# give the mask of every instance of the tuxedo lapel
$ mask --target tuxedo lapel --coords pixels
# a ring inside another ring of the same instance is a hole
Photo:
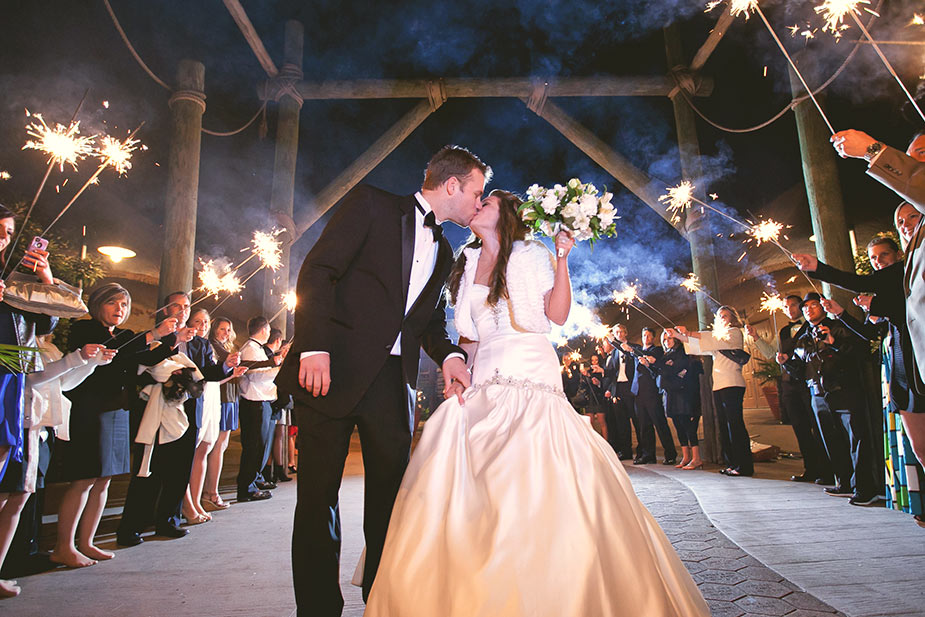
[[[441,237],[438,247],[437,257],[432,275],[407,314],[410,316],[417,310],[421,302],[432,295],[435,286],[439,289],[443,286],[449,273],[452,255],[452,250],[446,238]]]
[[[402,267],[401,273],[402,275],[402,302],[401,307],[403,311],[407,304],[407,300],[414,254],[416,221],[415,218],[414,196],[409,196],[402,205],[403,213],[401,219]]]

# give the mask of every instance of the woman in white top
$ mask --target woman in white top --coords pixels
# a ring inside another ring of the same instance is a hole
[[[463,392],[457,384],[447,387],[448,398],[428,420],[404,477],[394,508],[377,574],[368,601],[365,617],[573,617],[636,615],[649,617],[708,616],[709,608],[660,527],[639,500],[613,448],[574,411],[563,393],[557,355],[547,336],[551,322],[565,323],[571,302],[567,255],[575,242],[564,232],[555,238],[561,256],[554,260],[544,244],[524,240],[528,233],[516,210],[521,201],[511,193],[493,190],[469,225],[478,238],[462,251],[448,283],[459,335],[475,342],[472,386]]]
[[[748,361],[748,355],[744,350],[744,336],[741,319],[734,308],[722,305],[717,311],[713,331],[689,332],[683,325],[672,331],[674,336],[683,340],[687,353],[697,355],[711,355],[713,359],[712,373],[714,406],[721,429],[722,450],[727,467],[719,472],[729,476],[752,476],[754,472],[749,435],[743,419],[743,402],[746,385],[743,374],[743,367]]]

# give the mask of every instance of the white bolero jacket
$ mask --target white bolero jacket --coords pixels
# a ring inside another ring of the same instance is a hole
[[[548,248],[540,242],[527,240],[514,242],[506,271],[511,323],[514,329],[525,332],[546,333],[551,330],[550,320],[546,317],[544,298],[546,293],[553,287],[555,271],[554,258]],[[480,248],[466,248],[463,252],[466,258],[466,264],[457,295],[454,323],[457,331],[461,336],[473,341],[478,341],[477,330],[473,319],[470,292],[474,283]]]

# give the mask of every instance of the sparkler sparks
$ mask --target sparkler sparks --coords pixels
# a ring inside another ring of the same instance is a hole
[[[769,242],[779,246],[779,238],[781,233],[785,227],[783,224],[772,219],[765,219],[758,223],[751,226],[747,232],[750,237],[755,240],[756,245],[760,246],[764,242]]]
[[[921,15],[915,12],[911,21],[909,25],[911,26],[916,25],[925,25],[925,18]]]
[[[738,17],[740,14],[744,14],[746,21],[750,16],[751,12],[757,10],[758,6],[758,0],[731,0],[729,4],[731,13],[734,17]],[[724,0],[711,0],[706,4],[706,8],[705,12],[709,13],[718,6],[722,4]]]
[[[688,277],[679,284],[693,294],[703,290],[702,285],[697,275],[693,273],[689,273]]]
[[[0,180],[6,181],[7,180],[11,179],[11,174],[7,171],[4,170],[0,171]]]
[[[822,4],[814,8],[814,11],[822,16],[825,22],[823,30],[830,32],[837,37],[841,37],[841,32],[845,27],[842,23],[845,19],[845,17],[853,13],[860,14],[858,6],[862,4],[870,4],[869,0],[824,0]]]
[[[638,298],[638,289],[636,285],[632,284],[626,286],[623,290],[613,292],[612,296],[615,303],[621,305],[628,305]]]
[[[786,303],[779,293],[771,294],[763,291],[759,309],[772,314],[779,312],[786,312]]]
[[[721,316],[721,312],[717,312],[712,325],[712,333],[714,338],[728,342],[730,339],[732,330],[725,322]]]
[[[67,127],[56,123],[54,128],[50,128],[45,122],[41,114],[31,114],[37,121],[31,122],[26,128],[27,133],[32,139],[26,141],[22,149],[34,149],[43,152],[49,156],[48,161],[57,164],[63,173],[65,163],[69,165],[77,172],[77,163],[84,158],[94,154],[93,141],[95,136],[85,136],[79,134],[79,122],[73,122]]]
[[[284,305],[288,311],[293,312],[297,305],[297,298],[296,293],[293,289],[284,294],[282,300]]]
[[[101,160],[101,164],[112,166],[119,176],[124,176],[128,170],[132,167],[131,160],[132,154],[137,148],[140,141],[129,137],[122,141],[107,135],[102,137],[98,155]]]
[[[198,275],[201,283],[201,288],[207,295],[216,297],[223,292],[232,293],[238,293],[243,289],[243,285],[233,270],[229,270],[226,265],[216,264],[214,260],[210,260],[206,262],[200,261],[202,268]]]
[[[269,232],[255,231],[252,240],[252,251],[261,261],[264,267],[269,268],[274,271],[278,270],[282,264],[282,251],[281,242],[276,238],[284,230],[274,229]]]
[[[693,191],[694,187],[689,181],[685,180],[675,187],[667,187],[667,194],[659,197],[658,201],[667,203],[666,210],[672,214],[672,223],[679,222],[681,213],[688,209],[694,200]]]

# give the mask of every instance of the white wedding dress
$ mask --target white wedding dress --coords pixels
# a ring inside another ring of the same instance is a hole
[[[366,617],[631,617],[710,616],[707,604],[658,524],[637,498],[628,477],[611,447],[575,412],[563,395],[558,359],[546,335],[515,331],[503,299],[493,311],[486,303],[488,287],[473,284],[470,295],[473,316],[480,340],[473,367],[473,386],[465,392],[465,406],[455,398],[445,401],[429,419],[409,464],[393,510],[381,560],[365,613]]]

